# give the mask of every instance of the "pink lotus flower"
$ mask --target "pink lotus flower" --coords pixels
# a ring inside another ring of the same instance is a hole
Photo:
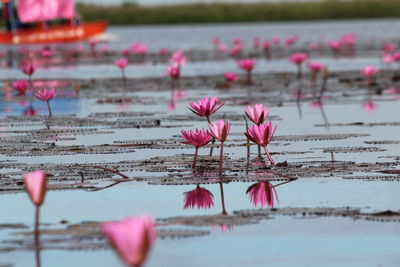
[[[114,61],[115,66],[116,66],[121,69],[121,70],[126,68],[128,64],[128,59],[124,58],[119,59]]]
[[[168,66],[167,69],[167,74],[171,79],[175,79],[176,80],[180,78],[180,67],[175,65],[171,66]]]
[[[131,217],[118,221],[111,221],[103,223],[101,227],[102,232],[125,264],[137,267],[143,265],[156,238],[155,224],[152,218],[146,215],[136,217]]]
[[[102,51],[100,52],[107,53],[109,52],[109,46],[107,44],[103,44],[100,49]]]
[[[34,93],[34,96],[43,101],[46,101],[47,103],[49,113],[49,117],[53,116],[52,115],[51,107],[49,101],[54,98],[57,94],[57,92],[55,88],[49,89],[46,88],[42,90],[37,91],[39,92]]]
[[[131,45],[131,49],[134,55],[143,55],[147,53],[147,49],[148,49],[147,45],[142,43],[134,43]]]
[[[231,48],[229,54],[230,52],[230,55],[234,57],[238,55],[238,54],[242,52],[243,48],[242,44],[237,44],[235,45]]]
[[[334,40],[330,41],[329,40],[328,44],[332,50],[332,51],[336,52],[340,51],[342,47],[342,43],[338,41]]]
[[[209,118],[212,114],[213,114],[224,105],[224,101],[218,104],[218,99],[217,97],[213,97],[209,99],[210,98],[206,97],[196,102],[191,102],[190,105],[191,108],[189,108],[191,111],[200,116],[207,117],[208,122],[210,123]]]
[[[293,63],[293,64],[300,65],[307,59],[308,55],[305,53],[296,53],[294,54],[289,57],[289,61]]]
[[[249,106],[247,106],[247,111],[245,111],[246,116],[254,123],[258,125],[262,124],[266,119],[269,113],[269,108],[267,107],[263,108],[265,107],[261,104],[257,104],[253,107]]]
[[[41,56],[46,57],[51,57],[53,56],[53,52],[52,49],[47,47],[48,48],[44,48],[40,50],[40,52]]]
[[[194,145],[195,147],[195,152],[193,161],[192,166],[192,168],[195,168],[198,154],[198,148],[207,144],[211,141],[212,138],[205,129],[200,130],[196,129],[195,131],[189,131],[181,130],[182,136],[185,140],[183,143],[188,144]]]
[[[275,133],[277,127],[276,125],[274,129],[272,129],[272,123],[270,122],[266,124],[256,125],[254,125],[248,128],[246,132],[244,133],[248,139],[249,139],[253,142],[263,147],[268,158],[272,165],[274,165],[275,164],[267,148],[267,146],[270,142]]]
[[[33,172],[23,173],[24,185],[25,189],[27,192],[33,204],[37,206],[41,206],[44,201],[45,196],[47,188],[47,176],[45,172],[40,170],[37,170]]]
[[[222,171],[223,153],[224,143],[230,131],[230,123],[222,120],[220,120],[216,123],[209,123],[209,127],[210,129],[208,132],[210,135],[221,142],[220,150],[219,167],[219,174],[220,178],[222,175]]]
[[[356,34],[354,33],[350,33],[343,35],[341,38],[340,42],[344,45],[350,46],[354,46],[356,42]]]
[[[224,45],[221,44],[217,46],[217,50],[221,53],[224,53],[227,49],[228,48]]]
[[[365,77],[370,78],[374,76],[375,76],[375,74],[379,71],[373,67],[368,65],[369,66],[365,66],[362,72],[362,73]]]
[[[322,69],[324,68],[324,65],[320,63],[316,62],[308,62],[307,67],[308,65],[308,67],[312,73],[317,73]]]
[[[233,72],[225,72],[224,75],[224,77],[226,81],[226,82],[230,83],[228,82],[233,82],[237,81],[237,75]]]
[[[128,57],[130,54],[130,50],[129,49],[125,49],[122,51],[122,54],[124,57]]]
[[[231,123],[220,120],[216,123],[209,123],[209,127],[210,129],[208,132],[211,136],[223,143],[224,142],[225,142],[228,135],[229,135],[230,129],[230,124]]]
[[[208,208],[212,208],[214,205],[213,198],[213,194],[209,191],[197,185],[196,189],[183,193],[185,194],[184,201],[184,209],[197,207],[198,209],[202,208],[206,209]]]
[[[19,92],[19,95],[25,95],[27,89],[29,84],[26,80],[19,80],[12,83],[13,87],[13,88]]]
[[[395,61],[400,61],[400,52],[395,52],[397,53],[393,53],[392,56]]]
[[[260,203],[262,207],[266,206],[270,206],[268,207],[272,208],[274,207],[274,197],[278,201],[277,193],[275,189],[272,185],[272,184],[267,181],[263,181],[263,182],[256,183],[252,185],[247,189],[246,193],[250,195],[250,199],[252,203],[256,206]]]
[[[36,69],[36,66],[30,61],[23,63],[22,67],[21,68],[23,73],[29,76],[32,76]]]
[[[238,62],[238,65],[239,67],[247,72],[247,83],[250,84],[251,84],[251,72],[255,65],[256,64],[254,60],[249,58],[248,59],[244,59]]]
[[[237,37],[233,39],[233,44],[235,45],[242,44],[242,42],[241,38]]]
[[[286,42],[287,47],[288,46],[292,45],[297,42],[298,38],[296,35],[295,35],[288,37],[285,42]]]
[[[183,54],[182,50],[178,50],[172,54],[170,62],[173,64],[178,66],[182,66],[186,65],[187,60],[185,56]]]
[[[385,64],[390,64],[394,62],[395,60],[392,55],[388,54],[384,54],[386,55],[383,55],[382,59]]]

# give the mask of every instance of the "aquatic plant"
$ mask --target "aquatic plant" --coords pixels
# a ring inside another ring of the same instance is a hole
[[[18,80],[14,82],[13,81],[12,85],[14,89],[18,91],[18,95],[21,96],[25,96],[26,92],[28,88],[29,84],[26,80]]]
[[[223,152],[224,144],[230,131],[230,123],[222,120],[220,120],[216,123],[209,123],[209,129],[208,133],[213,137],[221,142],[220,151],[219,166],[218,173],[221,178],[222,172]]]
[[[189,130],[190,131],[181,130],[182,136],[185,140],[183,143],[188,144],[195,146],[195,152],[193,161],[192,166],[192,168],[195,168],[198,154],[198,148],[207,144],[211,141],[212,137],[209,134],[205,129],[201,129],[201,130],[196,129],[195,131]]]
[[[218,103],[218,98],[214,96],[210,98],[206,97],[196,102],[192,102],[189,104],[191,108],[188,109],[199,116],[202,116],[207,118],[208,123],[210,123],[210,116],[216,112],[218,110],[224,105],[224,102]]]
[[[119,59],[114,61],[115,66],[117,66],[121,71],[122,79],[124,80],[126,79],[125,74],[125,69],[128,65],[128,63],[129,63],[127,58],[121,58]]]
[[[254,123],[258,125],[262,124],[266,119],[269,113],[269,109],[268,107],[264,107],[263,104],[257,104],[254,106],[247,106],[247,110],[245,111],[245,115]]]
[[[211,208],[214,206],[213,195],[210,191],[197,185],[195,189],[184,193],[184,209],[197,207],[198,209],[202,208],[207,209],[207,208]]]
[[[256,206],[260,204],[261,204],[262,207],[267,206],[268,206],[273,209],[274,205],[274,199],[278,200],[277,192],[271,183],[267,181],[261,181],[263,182],[256,183],[252,185],[247,189],[246,194],[249,194],[251,202]]]
[[[183,51],[182,50],[178,50],[172,54],[170,61],[173,64],[179,67],[182,66],[186,65],[187,61],[187,58],[183,55]]]
[[[173,80],[179,80],[180,76],[180,67],[176,65],[171,65],[173,66],[168,66],[167,69],[167,75]]]
[[[227,83],[233,82],[237,81],[237,77],[236,73],[232,72],[225,72],[224,75],[224,77]]]
[[[311,78],[310,80],[312,91],[313,96],[315,99],[316,95],[316,90],[315,86],[316,86],[317,75],[324,67],[325,66],[321,63],[308,61],[307,64],[308,67],[311,72]]]
[[[156,238],[155,224],[151,216],[145,215],[141,215],[143,216],[131,217],[118,221],[112,221],[104,222],[101,226],[101,230],[122,261],[129,266],[134,267],[140,267],[145,261]]]
[[[295,53],[289,57],[289,61],[294,64],[297,65],[298,71],[298,78],[301,79],[302,77],[302,68],[301,68],[303,61],[304,63],[306,59],[307,61],[308,55],[305,53]]]
[[[51,107],[49,102],[52,99],[57,95],[57,92],[55,88],[51,88],[51,89],[44,88],[43,90],[40,90],[35,93],[34,94],[35,97],[43,101],[46,101],[48,109],[49,115],[50,118],[52,115]]]
[[[251,72],[253,69],[256,63],[253,59],[248,58],[246,59],[240,60],[238,63],[239,68],[240,68],[246,71],[247,73],[247,83],[250,84],[252,83],[251,78]]]
[[[264,150],[271,164],[273,165],[275,164],[267,148],[267,146],[270,142],[275,133],[277,126],[273,129],[271,121],[266,124],[256,125],[249,127],[245,133],[246,137],[250,139],[253,142],[259,145],[264,148]]]

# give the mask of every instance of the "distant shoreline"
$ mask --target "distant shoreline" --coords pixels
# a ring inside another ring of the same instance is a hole
[[[121,5],[111,6],[107,6],[87,4],[78,4],[78,8],[85,20],[106,20],[112,25],[133,25],[166,24],[207,23],[256,22],[291,21],[346,19],[389,18],[400,18],[400,0],[349,0],[345,1],[337,0],[324,0],[326,1],[308,2],[255,3],[243,4],[234,3],[196,4],[180,4],[160,6],[143,6],[127,3]]]

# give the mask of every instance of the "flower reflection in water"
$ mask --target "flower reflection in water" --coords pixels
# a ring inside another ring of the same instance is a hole
[[[268,206],[273,209],[275,203],[274,199],[278,200],[277,192],[271,183],[267,181],[261,181],[263,182],[256,183],[252,185],[247,189],[246,194],[249,194],[251,202],[256,206],[260,203],[262,207],[267,206]]]
[[[207,209],[211,208],[214,206],[213,195],[211,192],[204,188],[200,187],[201,186],[197,184],[196,189],[184,193],[185,197],[184,198],[184,209],[197,207],[198,209],[202,208]]]

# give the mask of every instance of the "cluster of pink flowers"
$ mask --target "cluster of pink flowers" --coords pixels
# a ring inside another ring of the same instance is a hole
[[[346,33],[348,34],[344,34],[339,40],[332,40],[327,43],[327,44],[335,54],[336,54],[342,50],[342,48],[346,48],[353,49],[356,43],[357,39],[357,37],[355,33]]]
[[[131,50],[133,54],[138,56],[141,55],[145,55],[147,52],[148,48],[147,44],[138,42],[131,44]]]

